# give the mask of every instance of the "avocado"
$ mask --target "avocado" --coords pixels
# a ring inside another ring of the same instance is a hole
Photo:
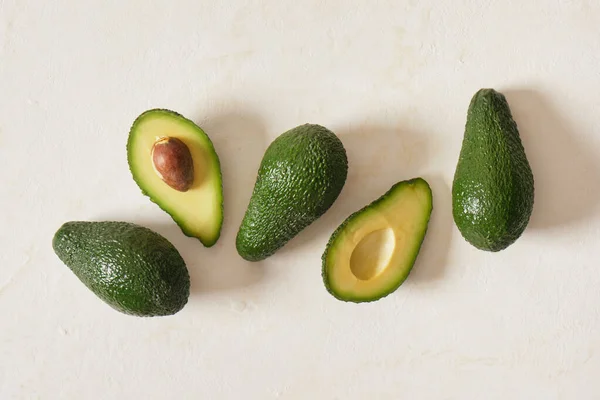
[[[348,162],[345,148],[337,136],[327,128],[316,124],[304,124],[284,132],[271,143],[265,152],[259,168],[253,192],[236,238],[236,248],[241,257],[249,261],[260,261],[272,255],[305,228],[324,214],[332,205],[338,197],[346,181],[348,169]]]
[[[469,105],[463,141],[454,177],[452,190],[453,216],[455,223],[465,240],[478,249],[493,252],[501,251],[511,245],[521,236],[529,222],[534,203],[534,179],[516,123],[513,119],[509,105],[504,95],[493,89],[480,89],[473,97]]]
[[[211,247],[216,243],[220,236],[223,220],[223,196],[220,160],[208,135],[197,125],[176,112],[164,109],[153,109],[145,112],[136,118],[130,130],[127,145],[127,153],[129,168],[134,180],[145,195],[170,215],[179,226],[185,235],[199,239],[204,246]]]
[[[407,278],[414,265],[426,234],[433,207],[431,187],[422,177],[396,183],[383,195],[368,205],[350,215],[332,234],[322,257],[322,276],[325,286],[329,293],[339,300],[350,302],[371,302],[381,299],[398,289]]]
[[[144,317],[172,315],[181,310],[188,301],[190,289],[190,279],[186,265],[176,248],[165,238],[149,229],[131,223],[115,221],[71,221],[63,224],[54,235],[52,245],[57,256],[77,277],[86,286],[102,300],[117,311],[130,315]]]

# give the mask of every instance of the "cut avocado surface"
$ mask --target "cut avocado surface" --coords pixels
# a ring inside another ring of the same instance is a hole
[[[223,219],[223,203],[222,180],[219,158],[209,137],[199,126],[176,112],[163,109],[154,109],[142,113],[134,122],[130,131],[127,146],[128,164],[134,180],[145,194],[162,209],[168,213],[179,226],[185,235],[198,238],[205,246],[210,247],[216,243],[220,235]]]
[[[426,233],[433,206],[431,188],[421,177],[397,183],[381,197],[365,207],[349,216],[333,233],[323,255],[323,278],[326,288],[333,296],[342,301],[361,302],[375,301],[393,292],[405,281],[414,265]]]

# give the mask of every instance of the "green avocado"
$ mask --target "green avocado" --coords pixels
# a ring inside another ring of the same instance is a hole
[[[58,229],[53,238],[53,248],[57,256],[77,277],[86,286],[102,300],[116,310],[125,314],[144,317],[172,315],[181,310],[187,303],[190,291],[190,279],[186,264],[174,246],[165,238],[149,229],[131,223],[112,221],[101,222],[71,221],[64,224]]]
[[[251,198],[236,238],[236,248],[241,257],[249,261],[260,261],[272,255],[305,228],[324,214],[332,205],[338,197],[346,181],[348,169],[348,162],[346,152],[342,143],[336,135],[325,127],[314,124],[304,124],[282,134],[269,145],[262,159]]]
[[[505,96],[493,89],[481,89],[475,94],[470,102],[462,146],[454,177],[452,190],[453,212],[454,221],[465,240],[480,250],[495,252],[503,250],[512,244],[521,236],[529,222],[534,203],[534,178],[515,122]]]
[[[127,145],[127,155],[129,167],[134,180],[145,195],[170,215],[179,226],[185,235],[199,239],[204,246],[209,247],[214,245],[220,237],[223,220],[223,196],[220,160],[209,137],[199,126],[174,111],[162,109],[152,109],[141,114],[134,122],[130,130]]]
[[[397,183],[378,199],[348,217],[332,234],[322,257],[322,275],[326,289],[337,299],[350,302],[370,302],[378,300],[395,291],[407,278],[414,265],[426,234],[433,207],[432,192],[428,183],[421,177]]]

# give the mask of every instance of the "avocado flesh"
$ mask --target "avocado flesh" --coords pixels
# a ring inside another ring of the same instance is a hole
[[[125,314],[144,317],[172,315],[181,310],[187,303],[190,291],[190,279],[186,264],[174,246],[165,238],[149,229],[128,222],[110,221],[102,222],[72,221],[62,225],[54,235],[52,245],[56,255],[79,279],[82,283],[102,300],[114,309]]]
[[[133,178],[145,195],[170,215],[179,226],[185,235],[197,238],[207,247],[214,245],[220,236],[223,220],[223,203],[222,180],[219,158],[210,139],[204,131],[191,121],[171,110],[155,109],[144,112],[136,119],[130,131],[127,147],[128,162]],[[164,137],[173,137],[182,141],[188,148],[192,156],[194,168],[194,181],[186,192],[177,191],[165,183],[157,173],[152,162],[152,149],[155,142]]]
[[[355,302],[366,302],[378,300],[393,292],[405,281],[413,267],[425,236],[433,207],[431,190],[427,182],[421,178],[396,183],[388,192],[367,206],[349,216],[333,233],[323,255],[323,268],[322,273],[325,286],[330,293],[339,300]]]
[[[469,107],[462,146],[454,177],[452,192],[453,212],[455,223],[465,240],[480,250],[495,252],[503,250],[515,242],[525,230],[533,210],[534,198],[534,178],[515,122],[505,96],[493,89],[480,89],[472,98]]]
[[[325,127],[314,124],[304,124],[283,133],[270,144],[263,156],[251,198],[236,238],[236,248],[241,257],[249,261],[261,261],[272,255],[304,229],[324,214],[332,205],[338,197],[346,181],[348,169],[348,162],[346,152],[342,143],[336,135]]]

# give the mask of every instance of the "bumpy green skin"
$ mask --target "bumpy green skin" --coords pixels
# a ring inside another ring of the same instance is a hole
[[[327,244],[324,252],[322,256],[322,277],[326,290],[337,299],[341,301],[353,303],[365,303],[377,301],[396,291],[405,281],[413,268],[427,233],[429,221],[433,210],[433,205],[432,192],[428,182],[419,177],[412,179],[398,182],[379,198],[347,217],[332,234]],[[430,200],[430,206],[424,212],[422,223],[423,225],[422,236],[418,242],[417,246],[411,249],[412,253],[406,256],[409,258],[409,266],[399,277],[397,281],[391,281],[386,288],[373,297],[359,296],[361,297],[353,297],[336,291],[333,287],[329,274],[327,261],[330,253],[336,251],[336,244],[339,234],[356,221],[357,218],[370,211],[379,208],[381,204],[387,201],[392,195],[406,187],[406,186],[419,185],[426,189]]]
[[[133,179],[141,190],[143,195],[146,196],[161,209],[171,216],[173,220],[179,227],[184,235],[188,237],[193,237],[199,240],[205,247],[209,248],[215,245],[220,238],[223,221],[224,209],[222,176],[220,160],[212,142],[209,136],[196,124],[173,110],[157,108],[148,110],[139,115],[131,126],[126,147],[129,168]],[[212,157],[211,161],[215,164],[215,168],[219,172],[218,179],[214,184],[219,185],[219,192],[220,196],[219,201],[221,208],[219,224],[219,230],[216,236],[212,238],[205,238],[197,236],[189,229],[185,226],[185,221],[175,216],[173,210],[168,207],[158,198],[152,196],[145,186],[145,182],[133,172],[131,165],[135,156],[133,153],[131,143],[137,131],[137,127],[143,120],[159,114],[167,115],[187,125],[196,132],[206,138],[208,154]]]
[[[55,234],[53,240],[53,249],[62,262],[95,294],[114,309],[125,314],[144,317],[172,315],[181,310],[188,301],[190,290],[190,279],[186,264],[174,246],[165,238],[149,229],[131,223],[109,221],[103,222],[71,221],[62,225]]]
[[[312,124],[304,124],[282,134],[270,144],[263,157],[251,199],[237,235],[236,244],[238,253],[247,261],[257,261],[265,259],[273,254],[301,231],[325,213],[337,199],[346,181],[348,169],[347,155],[342,143],[335,134],[323,126]]]
[[[463,237],[476,248],[487,251],[495,252],[503,250],[515,242],[521,235],[527,226],[533,209],[534,199],[534,178],[515,122],[505,96],[492,89],[481,89],[473,97],[469,107],[463,143],[455,173],[452,191],[454,220]]]

